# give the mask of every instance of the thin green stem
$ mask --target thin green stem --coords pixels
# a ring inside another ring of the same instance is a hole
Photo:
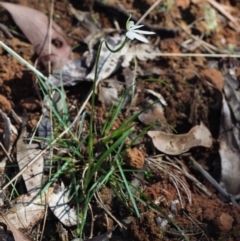
[[[103,40],[102,43],[105,43],[106,46],[109,51],[113,53],[119,52],[125,45],[128,40],[128,39],[126,36],[124,41],[120,46],[119,48],[118,46],[118,48],[114,50],[110,48],[106,40]],[[96,75],[96,72],[95,73]]]
[[[123,43],[118,48],[114,50],[110,48],[106,40],[101,41],[98,50],[96,60],[95,72],[94,77],[93,88],[92,93],[91,106],[92,106],[90,118],[89,137],[88,147],[89,149],[89,154],[88,158],[89,164],[91,164],[94,158],[93,155],[93,130],[94,112],[94,107],[95,95],[95,91],[97,86],[98,80],[98,69],[100,57],[101,52],[103,43],[105,43],[105,44],[107,48],[110,52],[115,53],[121,50],[125,45],[128,40],[128,38],[126,37]],[[89,171],[87,174],[87,178],[88,176],[88,175]],[[91,170],[91,168],[87,169],[90,170]]]

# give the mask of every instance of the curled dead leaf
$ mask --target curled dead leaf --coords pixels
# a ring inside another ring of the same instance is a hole
[[[39,55],[41,60],[46,67],[50,61],[54,68],[59,68],[70,60],[71,48],[67,42],[65,35],[62,29],[54,22],[52,22],[52,28],[49,32],[49,18],[44,14],[34,9],[16,4],[9,3],[5,2],[1,2],[0,4],[10,13],[15,22],[19,27],[34,47],[35,51]],[[50,42],[49,40],[49,33],[51,31]]]
[[[198,146],[211,147],[212,143],[212,137],[210,132],[206,126],[202,123],[199,125],[197,125],[192,128],[187,134],[169,134],[164,132],[158,131],[148,131],[148,134],[152,139],[154,146],[160,151],[167,154],[172,155],[178,155],[182,153],[187,152],[190,148]]]

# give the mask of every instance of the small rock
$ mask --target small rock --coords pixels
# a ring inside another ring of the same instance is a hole
[[[227,213],[222,212],[222,213],[219,218],[219,221],[221,226],[223,230],[223,231],[228,232],[231,228],[232,230],[232,224],[234,220],[232,216],[231,216]]]

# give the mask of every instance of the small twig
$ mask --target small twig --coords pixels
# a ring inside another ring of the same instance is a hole
[[[92,206],[90,203],[88,204],[91,215],[91,227],[90,231],[91,229],[89,238],[90,240],[93,236],[94,224],[94,220],[95,222],[92,208]]]
[[[94,195],[95,198],[98,203],[105,211],[113,220],[115,220],[118,225],[122,228],[126,228],[111,212],[106,208],[102,201],[100,196],[98,192],[97,191]]]
[[[8,160],[12,163],[13,163],[13,161],[10,156],[10,154],[5,148],[1,141],[0,142],[0,146],[3,150]],[[2,166],[1,164],[2,167],[3,163],[2,163],[4,159],[2,160],[1,161]],[[6,160],[5,161],[6,163]]]
[[[208,172],[204,170],[200,164],[191,156],[188,156],[189,160],[191,161],[193,165],[208,181],[218,190],[221,195],[229,201],[236,205],[238,207],[240,207],[240,206],[235,200],[233,196],[229,194],[226,190],[223,189],[220,185]]]
[[[108,10],[112,12],[118,12],[116,13],[121,14],[128,18],[129,16],[129,12],[122,6],[120,7],[116,5],[108,4],[100,0],[94,0],[94,4],[98,4],[97,5],[110,9]],[[151,29],[154,31],[164,31],[176,33],[177,31],[177,29],[174,29],[157,25],[158,24],[149,24],[148,22],[144,21],[142,21],[142,23],[146,28]],[[139,21],[137,20],[139,19],[134,16],[132,16],[131,19],[135,22]],[[155,8],[155,4],[156,4],[155,2],[154,6]]]
[[[159,57],[198,57],[215,58],[240,58],[240,54],[212,54],[190,53],[152,53],[148,55]],[[129,53],[124,54],[126,55]]]
[[[213,196],[212,195],[212,193],[200,182],[194,177],[187,172],[187,169],[184,163],[180,161],[176,158],[175,159],[179,164],[180,166],[181,164],[182,169],[182,173],[189,179],[202,191],[209,197]]]
[[[38,241],[42,241],[44,233],[44,231],[46,224],[47,217],[48,211],[48,205],[46,201],[45,200],[46,206],[45,204],[45,209],[43,222],[43,226],[41,232],[40,240]],[[46,196],[44,196],[45,198],[46,200]]]
[[[136,25],[139,25],[146,17],[158,4],[161,4],[159,3],[163,0],[158,0],[152,5],[151,6],[143,15],[137,22]]]

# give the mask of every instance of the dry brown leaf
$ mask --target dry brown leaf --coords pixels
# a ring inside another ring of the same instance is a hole
[[[212,137],[210,132],[202,123],[199,125],[195,126],[186,134],[178,134],[180,135],[173,134],[169,134],[164,132],[158,131],[148,131],[148,134],[152,139],[154,146],[160,151],[167,154],[172,155],[178,155],[183,153],[189,150],[190,148],[198,146],[211,147],[212,143]]]
[[[27,237],[14,226],[8,218],[9,217],[5,216],[1,211],[0,214],[11,231],[15,240],[16,241],[32,241],[31,239]]]
[[[131,45],[133,46],[129,47],[125,55],[124,54],[124,59],[122,63],[122,67],[129,67],[130,65],[130,63],[134,57],[136,57],[141,61],[145,61],[149,59],[155,59],[156,57],[155,53],[160,53],[160,50],[157,48],[151,45],[147,44],[137,44],[135,45]]]
[[[159,93],[150,89],[145,89],[145,93],[146,92],[158,98],[161,104],[165,106],[167,106],[167,103],[163,96]]]
[[[41,151],[41,150],[37,144],[25,144],[23,138],[26,132],[25,124],[27,120],[23,118],[22,131],[17,143],[17,160],[19,167],[20,171],[27,166],[29,162],[37,156]],[[44,164],[44,160],[42,156],[40,156],[34,163],[34,165],[29,166],[23,173],[22,175],[28,192],[40,187],[42,181]]]
[[[44,160],[42,156],[40,156],[34,163],[34,164],[30,166],[24,171],[22,175],[25,182],[26,187],[28,191],[30,191],[37,188],[41,186],[42,178],[43,176]],[[37,144],[27,144],[23,143],[22,139],[20,140],[19,138],[17,145],[17,159],[20,171],[27,166],[29,162],[35,158],[41,151],[41,150]]]
[[[116,88],[106,87],[102,87],[100,84],[99,87],[98,97],[101,102],[107,106],[117,105],[119,103],[118,92]]]
[[[109,51],[105,44],[103,44],[102,47],[99,59],[97,81],[99,81],[103,80],[107,78],[113,73],[115,72],[120,65],[121,60],[122,56],[125,56],[128,50],[128,44],[125,45],[121,50],[116,53],[113,53]],[[111,49],[115,49],[118,48],[120,44],[122,44],[125,38],[125,36],[123,36],[117,35],[113,37],[109,36],[106,39],[107,43],[108,41],[108,45]],[[91,71],[86,77],[86,79],[94,80],[95,78],[95,74],[96,62],[95,64]]]
[[[222,107],[220,127],[220,132],[219,136],[220,144],[219,152],[221,159],[221,185],[229,194],[236,195],[240,194],[240,174],[239,176],[240,168],[240,137],[239,139],[240,133],[240,99],[239,82],[236,77],[226,74],[224,77],[224,93],[222,101]]]
[[[48,17],[44,14],[34,9],[19,5],[5,2],[0,3],[8,11],[9,11],[13,18],[16,23],[34,47],[37,54],[40,55],[41,59],[45,66],[48,66],[48,61],[50,61],[54,68],[59,68],[70,60],[71,48],[67,42],[65,35],[61,28],[54,22],[52,22],[51,37],[50,42],[48,36],[49,21]],[[49,41],[51,46],[51,51],[50,53],[49,46]]]
[[[50,208],[58,219],[66,226],[68,227],[72,226],[77,225],[77,218],[76,211],[69,206],[68,204],[69,200],[68,195],[69,197],[69,192],[67,191],[62,182],[62,185],[60,186],[55,186],[54,190],[48,197],[48,203]]]
[[[146,125],[150,125],[156,122],[161,122],[165,123],[167,122],[165,117],[163,108],[161,104],[160,103],[156,103],[151,106],[151,107],[147,109],[138,116],[138,118],[140,121]],[[152,104],[152,102],[149,102],[149,104]]]
[[[67,86],[75,85],[77,81],[78,82],[84,80],[86,75],[87,70],[84,66],[83,68],[84,62],[84,58],[80,59],[77,59],[69,61],[60,69],[57,69],[53,71],[52,75],[49,76],[48,80],[49,84],[51,84],[50,86],[57,86],[57,87],[62,85]],[[48,86],[48,83],[46,83],[47,84]]]
[[[9,220],[17,229],[21,228],[23,229],[27,229],[31,228],[38,222],[43,218],[46,208],[47,202],[49,197],[53,191],[53,188],[49,188],[47,192],[43,195],[39,195],[39,192],[33,192],[23,195],[20,196],[13,201],[12,202],[12,208],[8,210],[5,214],[5,215]],[[4,219],[0,217],[0,222],[4,222],[5,223]]]
[[[220,133],[219,137],[220,141],[220,145],[219,152],[221,159],[221,184],[226,191],[231,194],[236,195],[240,194],[240,158],[239,160],[240,152],[240,146],[239,133],[240,135],[239,127],[239,123],[234,118],[231,111],[231,107],[230,103],[226,101],[225,97],[223,95],[223,103],[221,116]],[[235,104],[239,106],[239,102],[236,102]],[[224,88],[227,88],[225,83]]]

